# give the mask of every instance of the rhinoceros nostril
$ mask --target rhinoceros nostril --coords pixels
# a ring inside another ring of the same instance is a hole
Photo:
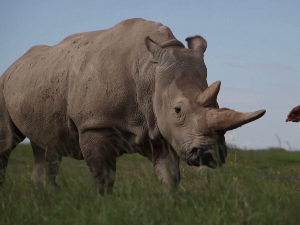
[[[211,149],[211,145],[204,145],[198,148],[192,148],[192,150],[190,152],[191,155],[197,155],[199,156],[205,154],[205,152],[206,152]]]
[[[201,150],[198,148],[192,148],[192,150],[190,152],[191,155],[200,155]]]

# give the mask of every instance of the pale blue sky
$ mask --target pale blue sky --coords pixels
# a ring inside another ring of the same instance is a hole
[[[300,105],[300,0],[285,0],[224,1],[218,0],[172,1],[154,0],[150,1],[136,0],[101,1],[83,0],[61,1],[55,0],[0,0],[0,75],[4,72],[12,63],[32,46],[39,44],[54,45],[70,34],[87,31],[106,29],[125,19],[137,17],[159,22],[170,27],[176,37],[185,44],[185,38],[192,35],[199,34],[207,38],[208,46],[205,56],[205,60],[208,70],[208,84],[220,79],[222,83],[219,99],[220,106],[234,109],[238,111],[253,111],[264,108],[268,111],[265,116],[259,120],[227,133],[225,138],[228,142],[243,148],[264,148],[280,146],[276,136],[280,137],[281,146],[287,149],[300,150],[300,123],[285,123],[286,115],[295,106]]]

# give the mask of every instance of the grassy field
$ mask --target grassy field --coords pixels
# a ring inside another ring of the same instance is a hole
[[[283,150],[243,151],[235,149],[231,149],[227,158],[227,163],[220,169],[195,171],[182,162],[181,170],[182,176],[180,188],[174,195],[172,200],[164,195],[151,163],[146,159],[138,155],[125,155],[118,159],[116,180],[114,194],[108,197],[102,198],[93,186],[91,177],[84,161],[79,161],[64,157],[60,171],[58,182],[62,188],[61,191],[33,190],[30,179],[33,163],[33,157],[29,145],[20,145],[12,154],[9,164],[6,185],[0,192],[0,224],[108,224],[112,225],[117,224],[269,224],[300,224],[299,208],[300,204],[300,152],[287,152]]]

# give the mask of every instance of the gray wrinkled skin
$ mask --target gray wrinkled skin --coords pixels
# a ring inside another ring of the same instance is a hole
[[[106,30],[75,34],[66,38],[55,46],[34,46],[14,63],[0,78],[0,182],[4,182],[5,171],[11,150],[26,137],[30,139],[33,149],[35,160],[34,170],[31,178],[35,185],[46,184],[52,187],[58,187],[55,180],[62,157],[68,156],[86,161],[99,192],[103,195],[112,191],[116,166],[116,158],[124,153],[132,153],[137,152],[149,158],[153,163],[159,179],[163,186],[169,188],[176,187],[180,179],[179,163],[181,159],[194,166],[205,165],[213,167],[218,163],[224,163],[227,152],[223,134],[229,129],[233,129],[243,124],[260,117],[264,112],[254,118],[251,113],[249,121],[241,114],[241,119],[233,125],[223,114],[228,112],[227,108],[218,110],[216,99],[221,83],[216,83],[209,88],[206,80],[207,72],[203,57],[206,47],[206,41],[200,36],[187,38],[189,49],[176,39],[169,28],[159,23],[138,19],[129,19],[121,22],[112,28]],[[216,121],[216,118],[222,118],[222,122]],[[207,112],[213,116],[206,117]]]

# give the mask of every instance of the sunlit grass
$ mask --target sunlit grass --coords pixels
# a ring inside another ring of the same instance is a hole
[[[30,179],[33,163],[33,157],[29,146],[22,145],[13,152],[9,164],[6,184],[4,189],[0,191],[0,224],[298,224],[300,220],[299,208],[300,194],[300,152],[288,152],[280,150],[246,151],[231,149],[227,158],[227,162],[222,168],[214,170],[207,169],[196,171],[182,162],[181,170],[182,178],[179,189],[173,196],[172,200],[164,195],[151,163],[146,159],[136,154],[123,156],[118,159],[116,181],[113,195],[103,198],[99,195],[93,186],[91,177],[84,161],[79,161],[64,157],[57,181],[62,188],[61,191],[36,190],[32,188]]]

